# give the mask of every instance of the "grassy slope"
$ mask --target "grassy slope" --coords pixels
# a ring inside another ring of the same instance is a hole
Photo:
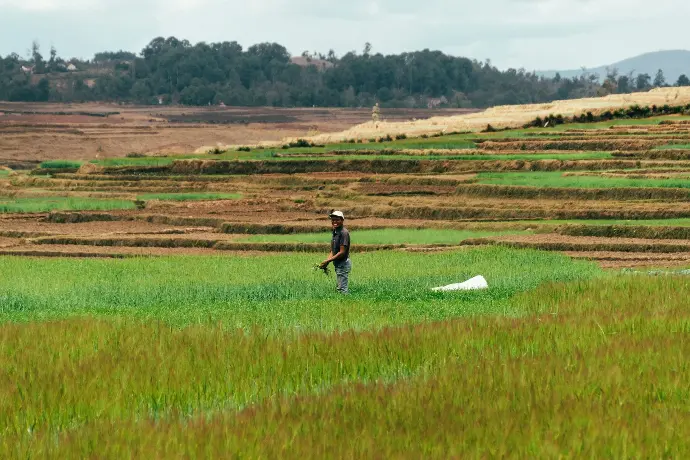
[[[470,238],[478,238],[499,235],[509,233],[525,233],[516,231],[504,232],[478,231],[443,229],[392,229],[377,230],[360,230],[353,233],[352,244],[457,244],[463,240]],[[270,235],[253,235],[244,239],[253,242],[286,242],[323,243],[329,241],[329,235],[325,233],[310,233],[306,234]]]
[[[499,173],[487,172],[478,174],[478,183],[500,185],[547,187],[592,188],[648,187],[690,188],[690,181],[680,179],[636,179],[587,176],[564,176],[562,172],[517,172]]]
[[[566,286],[550,285],[514,298],[515,305],[527,315],[520,318],[487,316],[364,333],[265,336],[258,331],[248,335],[216,326],[194,327],[178,330],[162,324],[86,319],[0,327],[0,361],[6,377],[0,383],[0,450],[4,457],[29,456],[121,458],[135,452],[138,457],[217,457],[322,458],[337,452],[338,457],[554,457],[558,456],[684,458],[690,455],[690,340],[690,318],[687,307],[688,278],[649,278],[637,276],[600,279]],[[331,308],[330,315],[340,315],[343,310]]]

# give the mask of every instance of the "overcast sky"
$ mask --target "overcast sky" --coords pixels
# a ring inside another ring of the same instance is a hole
[[[690,49],[687,21],[690,16],[690,3],[686,0],[499,0],[154,0],[0,0],[0,55],[16,52],[25,55],[33,39],[39,40],[45,57],[51,45],[56,47],[60,56],[90,58],[98,51],[123,49],[138,52],[154,37],[174,35],[192,42],[237,41],[245,47],[264,41],[280,42],[295,56],[305,50],[325,52],[332,48],[340,55],[351,50],[361,51],[365,42],[372,42],[374,52],[387,54],[431,48],[451,54],[484,60],[488,58],[499,68],[525,68],[529,70],[569,69],[609,64],[641,53],[666,49]]]

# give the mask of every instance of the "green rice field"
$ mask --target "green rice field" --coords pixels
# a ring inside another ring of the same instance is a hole
[[[32,213],[47,212],[59,210],[104,210],[135,209],[133,201],[108,199],[65,197],[30,197],[8,198],[0,197],[0,213]]]
[[[389,244],[404,244],[427,245],[439,244],[456,245],[466,239],[501,235],[509,232],[455,230],[451,229],[400,229],[392,228],[377,230],[357,230],[356,235],[357,244],[372,244],[376,245]],[[325,233],[306,233],[304,234],[274,235],[254,235],[246,237],[246,241],[255,242],[276,242],[309,243],[329,242],[329,235]],[[512,234],[525,232],[511,231]]]
[[[655,188],[659,187],[670,188],[690,188],[690,180],[684,179],[636,179],[587,176],[565,175],[561,172],[521,172],[491,173],[487,172],[478,174],[478,183],[496,185],[529,186],[535,187],[574,188],[618,188],[627,187],[634,188],[638,187],[643,188],[648,187]]]

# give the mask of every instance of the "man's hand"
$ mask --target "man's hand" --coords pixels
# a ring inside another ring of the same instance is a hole
[[[326,260],[320,264],[319,267],[319,268],[324,269],[328,266],[330,262],[329,260]]]

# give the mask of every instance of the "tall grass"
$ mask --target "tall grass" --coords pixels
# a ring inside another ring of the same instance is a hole
[[[322,458],[334,454],[344,457],[548,457],[555,456],[685,458],[690,454],[690,349],[687,299],[690,282],[687,278],[630,276],[605,278],[569,285],[551,284],[513,298],[515,306],[526,315],[519,318],[481,317],[361,333],[270,336],[257,329],[249,335],[214,325],[179,330],[162,324],[84,319],[0,327],[0,428],[2,457],[108,458],[139,457],[217,457]],[[326,305],[322,308],[337,316],[342,311]]]
[[[524,186],[545,187],[592,188],[650,187],[679,188],[690,188],[690,181],[681,179],[646,179],[618,178],[587,176],[564,176],[562,172],[515,172],[501,173],[486,172],[478,174],[478,183],[486,184]]]
[[[518,231],[479,231],[444,229],[411,229],[392,228],[377,230],[360,230],[352,233],[352,244],[417,244],[421,245],[442,244],[458,244],[465,239],[495,236],[510,233],[526,233]],[[329,233],[324,233],[273,235],[253,235],[244,239],[253,242],[298,242],[309,243],[328,242],[330,238]]]
[[[0,257],[0,321],[27,321],[50,318],[55,319],[81,315],[124,316],[158,320],[177,325],[221,322],[229,327],[250,329],[256,327],[283,333],[309,330],[330,331],[334,330],[379,328],[402,323],[432,321],[461,316],[491,313],[518,314],[510,305],[510,297],[547,281],[574,280],[595,276],[600,271],[594,264],[572,260],[557,254],[492,247],[444,253],[424,254],[385,252],[352,255],[351,296],[343,299],[335,294],[335,280],[311,269],[328,255],[308,254],[270,255],[259,257],[185,257],[118,260],[35,260]],[[485,276],[490,286],[489,290],[443,295],[431,292],[429,288],[463,281],[480,274]]]
[[[58,210],[103,210],[134,209],[135,205],[132,201],[108,199],[65,197],[36,197],[4,198],[0,197],[0,213],[29,213],[48,212]]]

